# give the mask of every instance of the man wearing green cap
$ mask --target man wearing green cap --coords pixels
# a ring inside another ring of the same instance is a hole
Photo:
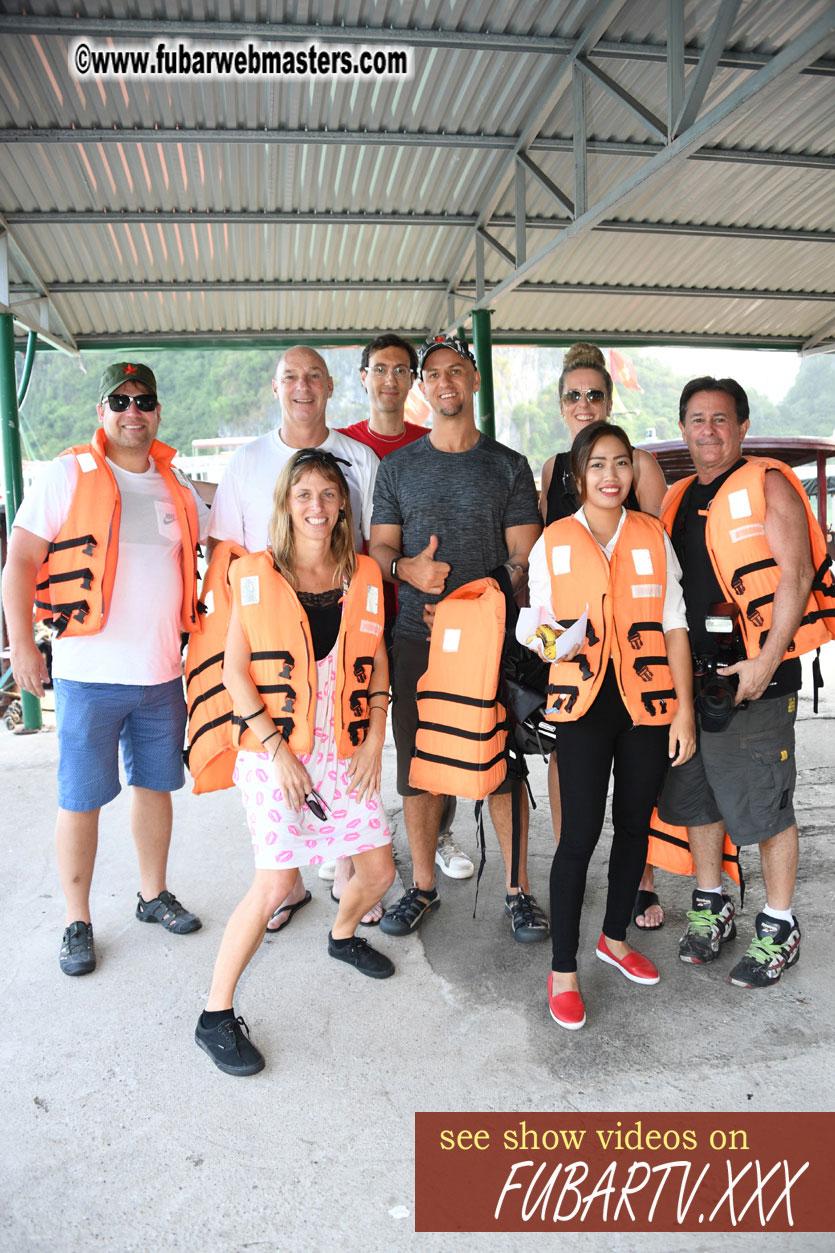
[[[181,935],[202,925],[166,888],[166,869],[172,822],[171,792],[184,784],[182,753],[186,715],[180,649],[181,631],[201,630],[197,609],[196,547],[207,530],[208,511],[186,479],[170,465],[176,450],[155,439],[161,416],[154,373],[145,364],[122,362],[109,366],[101,376],[97,409],[99,426],[90,444],[72,448],[46,467],[26,495],[15,518],[2,582],[14,677],[20,688],[42,697],[49,673],[32,636],[32,613],[54,626],[53,675],[59,750],[56,850],[67,913],[59,960],[66,975],[90,974],[96,963],[88,900],[97,846],[99,810],[119,793],[118,752],[121,743],[126,777],[131,789],[131,827],[138,854],[141,888],[135,917]]]

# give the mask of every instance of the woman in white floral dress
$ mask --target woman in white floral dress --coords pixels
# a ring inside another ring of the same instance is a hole
[[[374,978],[386,978],[395,971],[390,959],[354,935],[361,918],[385,893],[394,879],[390,832],[379,794],[388,694],[388,664],[382,634],[382,589],[376,564],[355,555],[348,489],[336,458],[323,449],[304,449],[288,460],[276,486],[267,553],[240,557],[229,570],[234,596],[224,661],[224,679],[244,731],[234,773],[244,801],[255,853],[255,874],[252,885],[227,924],[215,967],[210,994],[194,1034],[196,1041],[225,1073],[248,1075],[263,1069],[264,1060],[231,1005],[237,982],[261,942],[272,913],[287,896],[299,867],[350,855],[355,869],[344,890],[328,941],[329,955]],[[287,645],[288,615],[266,613],[276,596],[303,619],[315,660],[316,687],[309,752],[294,753],[289,746],[290,731],[275,714],[276,701],[262,694],[270,688],[258,667],[266,629],[272,656]],[[350,754],[340,757],[338,747],[346,743],[342,716],[338,743],[334,716],[342,710],[337,661],[340,648],[343,669],[351,669],[351,685],[357,684],[365,716],[358,721],[360,741]],[[345,659],[368,663],[359,673]]]

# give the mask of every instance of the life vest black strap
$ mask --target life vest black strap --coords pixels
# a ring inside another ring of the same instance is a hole
[[[661,622],[653,621],[646,622],[637,622],[632,624],[627,633],[627,639],[631,647],[636,650],[642,646],[641,631],[663,633],[663,627]]]
[[[416,747],[412,756],[428,761],[461,769],[482,772],[489,770],[505,759],[504,749],[488,762],[484,763],[476,763],[464,762],[456,758],[450,758],[436,754],[431,754]]]
[[[97,546],[97,540],[91,535],[86,535],[60,541],[53,541],[49,546],[49,553],[64,551],[72,548],[83,547],[84,554],[92,557],[94,548]]]
[[[416,701],[431,699],[440,700],[477,708],[489,709],[496,705],[497,697],[485,700],[439,691],[416,691]]]
[[[369,724],[369,718],[364,718],[351,721],[346,728],[352,744],[355,747],[361,743],[360,731],[367,732]],[[362,739],[366,738],[363,735]]]
[[[419,720],[417,724],[417,730],[428,730],[477,742],[485,742],[491,739],[499,732],[507,729],[507,721],[498,721],[492,729],[484,732],[467,731],[461,728],[446,724],[430,722]]]
[[[731,585],[733,589],[738,595],[742,595],[745,589],[743,580],[746,575],[760,570],[774,568],[777,564],[776,560],[772,557],[768,557],[755,562],[750,563],[735,570],[731,578]]]
[[[565,703],[565,712],[570,714],[579,696],[579,688],[574,685],[555,685],[548,683],[547,696],[555,695],[558,698],[553,702],[553,706],[558,712],[562,712],[563,708],[563,703]]]
[[[359,656],[353,661],[353,671],[355,679],[359,682],[366,683],[365,667],[373,667],[373,657]]]
[[[827,554],[815,572],[812,583],[812,590],[819,592],[828,597],[835,597],[835,581],[831,576],[827,580],[825,576],[832,566],[832,558]]]
[[[292,669],[295,664],[295,659],[291,653],[284,651],[260,651],[251,653],[251,661],[282,660],[285,664],[279,672],[279,678],[290,678]]]
[[[835,608],[831,609],[820,609],[812,611],[805,615],[801,621],[801,626],[810,624],[823,619],[835,617]]]
[[[368,700],[368,692],[367,688],[353,690],[349,696],[349,703],[351,710],[355,717],[360,717],[362,710],[362,702]]]
[[[644,656],[636,658],[633,663],[633,668],[636,673],[643,681],[648,682],[652,680],[653,676],[651,666],[668,666],[668,659],[666,655],[659,656]]]
[[[188,710],[188,717],[191,718],[196,708],[202,703],[212,698],[225,692],[225,688],[222,682],[209,689],[197,696],[191,705]]]
[[[773,602],[774,598],[773,592],[753,599],[747,604],[746,611],[746,618],[756,626],[760,626],[764,623],[759,611],[762,606]]]
[[[59,638],[67,628],[72,617],[82,625],[89,613],[89,605],[87,601],[64,603],[56,605],[48,601],[40,601],[36,599],[34,603],[35,608],[51,612],[51,617],[43,619],[46,624],[52,626]]]
[[[190,671],[186,678],[186,686],[187,688],[194,678],[213,666],[223,662],[224,652],[219,652],[206,659]]]
[[[273,724],[281,733],[283,738],[288,742],[293,730],[294,723],[292,718],[288,717],[286,718],[272,718]],[[231,714],[233,725],[237,725],[239,732],[239,736],[247,727],[246,721],[236,714]]]
[[[234,721],[239,721],[233,717],[232,711],[228,711],[214,719],[207,722],[199,728],[191,738],[187,753],[192,749],[199,738],[207,732]]]
[[[91,590],[93,577],[93,572],[88,568],[79,569],[79,570],[56,574],[50,574],[48,578],[43,582],[36,585],[36,590],[43,590],[49,586],[79,580],[83,590]]]
[[[641,699],[644,706],[652,717],[656,716],[656,711],[654,707],[655,700],[659,702],[661,715],[667,714],[667,701],[675,699],[676,693],[674,689],[670,688],[665,690],[657,690],[641,693]]]

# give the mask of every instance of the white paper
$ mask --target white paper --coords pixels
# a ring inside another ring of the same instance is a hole
[[[546,607],[524,608],[520,610],[516,628],[516,639],[547,661],[556,661],[585,639],[588,614],[588,605],[583,615],[569,628],[564,628],[556,621],[550,608]],[[551,628],[556,634],[556,639],[547,643],[537,631],[542,626]]]

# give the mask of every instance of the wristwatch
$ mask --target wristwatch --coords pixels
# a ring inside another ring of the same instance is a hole
[[[390,576],[393,581],[398,581],[397,570],[397,565],[402,553],[392,560],[390,568]]]

